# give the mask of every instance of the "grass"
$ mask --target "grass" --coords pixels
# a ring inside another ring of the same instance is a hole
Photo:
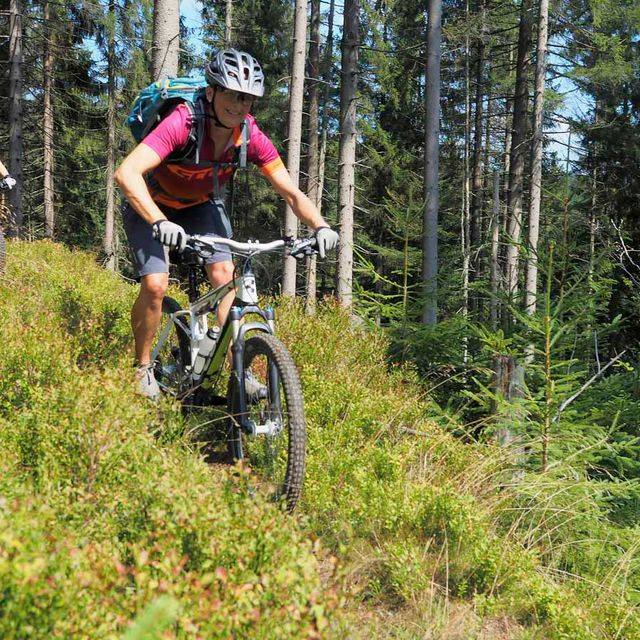
[[[238,468],[209,467],[194,434],[203,434],[214,415],[200,414],[185,420],[178,406],[165,399],[157,408],[134,396],[128,315],[136,289],[94,265],[92,257],[48,242],[9,244],[8,273],[0,282],[0,521],[0,633],[3,638],[45,637],[50,638],[316,638],[639,638],[637,531],[612,525],[599,500],[605,488],[566,467],[545,474],[514,475],[512,453],[488,443],[463,443],[432,420],[438,413],[409,367],[389,369],[384,334],[353,327],[348,317],[332,304],[322,304],[316,318],[307,318],[296,303],[278,303],[278,330],[298,364],[304,387],[308,429],[307,479],[301,509],[293,518],[260,501],[251,490],[252,475]]]

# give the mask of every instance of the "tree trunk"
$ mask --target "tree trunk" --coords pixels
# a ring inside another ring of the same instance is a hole
[[[427,0],[428,18],[427,41],[426,87],[425,158],[424,170],[425,202],[423,233],[423,283],[425,300],[423,309],[422,320],[424,324],[433,325],[437,323],[437,315],[438,219],[439,197],[438,179],[439,173],[439,132],[440,110],[440,69],[441,47],[441,15],[442,9],[441,0]]]
[[[154,0],[152,67],[153,79],[158,80],[163,77],[174,77],[178,75],[179,59],[180,2],[180,0]]]
[[[528,245],[525,293],[525,312],[532,316],[536,310],[537,283],[538,273],[538,257],[537,252],[541,203],[542,164],[543,158],[543,120],[544,98],[547,52],[549,0],[540,0],[535,81],[534,110],[534,126],[532,147],[531,190],[528,229]]]
[[[319,101],[318,79],[320,71],[320,0],[312,0],[311,19],[311,35],[309,49],[309,68],[310,72],[309,87],[309,116],[307,170],[307,195],[318,209],[321,198],[319,187]],[[316,263],[315,256],[308,256],[306,263],[306,291],[305,306],[306,312],[310,315],[315,314],[316,300]]]
[[[485,133],[483,167],[484,165],[483,190],[484,195],[482,204],[483,210],[483,226],[480,237],[487,239],[483,244],[483,254],[485,243],[488,247],[488,251],[486,268],[490,280],[494,259],[493,252],[494,248],[493,225],[494,220],[499,221],[499,204],[496,212],[493,202],[494,198],[493,189],[494,172],[491,171],[493,119],[494,102],[491,90],[491,82],[492,74],[490,65],[486,67],[486,82],[487,92],[485,114]],[[479,309],[482,318],[486,318],[484,300],[487,296],[478,297]],[[484,211],[488,206],[490,195],[491,194],[492,209],[490,215],[484,215]],[[495,248],[499,252],[499,227],[496,227]],[[496,267],[498,263],[498,254],[496,252],[495,263]],[[487,52],[486,57],[491,58],[490,52]],[[488,308],[491,315],[491,301]],[[499,188],[499,176],[498,178],[498,190]]]
[[[342,305],[348,309],[352,307],[353,299],[352,283],[353,277],[353,256],[355,176],[357,94],[359,47],[360,9],[359,0],[345,0],[344,11],[344,22],[342,44],[342,62],[340,104],[339,178],[339,221],[341,233],[341,240],[338,251],[337,296]]]
[[[233,0],[226,0],[225,9],[225,38],[224,40],[225,48],[232,48],[232,22],[233,4]]]
[[[497,169],[493,174],[493,191],[492,214],[490,226],[491,236],[490,288],[491,288],[490,313],[490,321],[492,330],[497,330],[498,326],[498,302],[499,280],[499,258],[500,212],[500,173]]]
[[[115,83],[116,70],[115,47],[115,27],[116,23],[115,0],[109,0],[109,13],[110,17],[108,39],[108,58],[107,62],[108,68],[107,142],[106,193],[106,212],[104,242],[103,247],[105,255],[105,266],[111,270],[115,270],[116,266],[115,235],[114,225],[115,217],[115,196],[114,179],[116,146],[115,133],[115,114],[116,106]]]
[[[320,53],[319,47],[320,29],[320,0],[312,0],[311,29],[311,34],[309,48],[309,75],[308,90],[309,112],[307,171],[307,194],[313,203],[317,205],[318,199],[319,141],[319,101],[318,80],[320,71],[319,67]]]
[[[509,402],[514,401],[508,411],[507,415],[500,416],[504,424],[496,432],[496,439],[500,445],[513,447],[516,459],[521,461],[524,451],[520,443],[520,439],[511,426],[521,424],[525,421],[523,413],[515,401],[524,396],[525,385],[524,380],[524,368],[517,362],[513,356],[507,356],[497,355],[494,360],[493,367],[494,375],[493,386],[495,395]]]
[[[292,75],[290,85],[287,168],[295,185],[299,185],[300,157],[302,126],[302,118],[304,95],[305,54],[307,26],[307,0],[296,0],[293,45],[293,54]],[[283,286],[282,291],[284,295],[295,296],[296,290],[296,259],[287,255],[284,259]],[[285,214],[285,236],[298,237],[298,221],[292,209],[288,205]]]
[[[45,0],[43,9],[44,17],[44,30],[46,35],[44,40],[43,67],[44,74],[43,83],[43,165],[44,183],[43,198],[45,225],[45,237],[53,239],[55,222],[54,199],[54,183],[53,179],[54,163],[54,146],[53,142],[54,124],[52,101],[54,56],[55,36],[50,15],[50,0]]]
[[[324,179],[327,142],[327,133],[329,121],[328,111],[329,97],[329,89],[331,85],[333,53],[333,28],[335,8],[335,0],[330,0],[327,24],[327,37],[325,45],[322,66],[322,77],[324,81],[322,95],[321,107],[322,115],[320,136],[321,140],[318,165],[317,196],[316,205],[320,213],[322,209],[322,195],[324,191]],[[317,257],[313,255],[308,258],[307,267],[307,285],[306,312],[311,315],[315,313],[315,305],[317,294]],[[320,1],[317,6],[320,7]]]
[[[518,290],[519,268],[519,247],[522,223],[523,199],[523,191],[527,126],[528,88],[528,78],[530,55],[532,26],[531,11],[531,0],[522,0],[519,32],[513,117],[511,145],[511,158],[508,194],[508,208],[506,266],[506,284],[509,302],[513,304]],[[509,320],[509,313],[504,313],[505,319]]]
[[[23,118],[22,90],[23,84],[22,21],[22,0],[10,0],[10,30],[9,53],[10,59],[9,92],[10,105],[9,112],[9,134],[10,138],[9,161],[8,171],[17,182],[10,192],[10,200],[12,213],[9,231],[10,236],[17,237],[22,233],[23,219],[22,199],[23,177],[22,161],[23,153],[23,138],[22,134]]]
[[[511,162],[512,117],[512,101],[507,99],[505,102],[505,130],[504,151],[503,174],[503,185],[501,198],[502,206],[501,233],[505,238],[507,233],[508,210],[508,185]]]
[[[506,245],[504,242],[507,236],[508,204],[508,183],[510,171],[511,159],[512,115],[512,101],[506,98],[505,103],[504,136],[504,151],[503,166],[501,174],[501,208],[499,237],[502,239],[498,249],[498,259],[499,269],[498,276],[499,290],[504,290],[506,286],[504,277],[506,273],[505,260],[506,262]],[[506,328],[508,321],[506,305],[500,300],[497,303],[498,308],[497,313],[503,327]],[[513,61],[513,51],[509,52],[509,68]]]
[[[314,315],[316,311],[317,283],[317,259],[315,254],[308,257],[307,266],[307,292],[313,292],[313,295],[307,295],[306,301],[305,310],[308,315]],[[322,137],[319,154],[318,191],[319,195],[323,193],[327,139],[326,131],[324,131]],[[317,202],[318,213],[322,213],[322,197],[320,196]]]
[[[560,282],[563,283],[566,281],[566,272],[568,265],[568,257],[569,217],[571,198],[571,173],[570,169],[571,151],[571,127],[569,131],[565,167],[565,192],[563,206],[562,243],[561,260],[562,265],[560,273]],[[563,295],[563,286],[561,283],[560,290],[560,299]]]
[[[469,57],[470,41],[468,29],[465,34],[465,105],[463,165],[462,209],[461,230],[462,270],[462,314],[466,318],[469,312],[470,257],[470,201],[471,187],[470,164],[470,124],[471,120],[470,113],[471,108],[470,93],[470,61]],[[466,364],[468,357],[467,340],[465,336],[464,341],[464,352],[463,359]],[[466,18],[468,24],[470,15],[469,6],[469,0],[466,0]]]
[[[595,242],[598,216],[597,211],[599,205],[597,197],[598,183],[598,169],[596,152],[594,148],[594,165],[592,170],[591,183],[591,204],[589,212],[589,249],[588,272],[589,285],[592,290],[593,287],[593,280],[595,265]],[[568,246],[568,237],[567,242],[564,246]]]
[[[476,88],[475,101],[474,146],[472,172],[471,207],[470,230],[470,280],[477,280],[479,276],[481,244],[483,187],[482,182],[483,130],[484,84],[485,47],[484,40],[485,0],[479,0],[479,7],[481,22],[481,35],[478,41],[477,47]],[[476,299],[476,293],[472,302],[473,309],[477,308]]]

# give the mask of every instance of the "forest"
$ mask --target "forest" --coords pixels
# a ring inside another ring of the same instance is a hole
[[[618,583],[630,608],[639,603],[637,536],[640,518],[640,6],[635,0],[264,0],[149,0],[1,0],[0,158],[18,184],[1,195],[0,221],[9,246],[45,240],[94,255],[97,263],[126,282],[134,277],[120,214],[122,199],[113,178],[116,167],[135,144],[125,121],[138,91],[163,75],[198,76],[211,53],[226,46],[246,50],[259,60],[266,75],[266,92],[251,112],[279,149],[291,175],[341,236],[339,251],[324,261],[272,263],[261,276],[271,294],[297,299],[307,318],[327,316],[327,309],[385,343],[385,370],[409,376],[419,397],[429,397],[429,418],[461,446],[495,446],[508,457],[509,483],[555,483],[567,501],[555,506],[569,521],[549,527],[549,540],[574,522],[593,546],[557,561],[557,575],[581,575],[612,587]],[[234,237],[265,239],[306,233],[256,170],[239,171],[234,183]],[[515,637],[637,637],[616,622],[617,635],[574,631]],[[476,588],[461,577],[458,596]],[[620,554],[597,542],[599,536],[610,539]],[[578,506],[587,495],[592,521]]]

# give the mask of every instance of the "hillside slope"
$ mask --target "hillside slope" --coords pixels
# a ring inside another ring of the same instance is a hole
[[[335,606],[335,596],[322,590],[312,543],[294,520],[248,496],[249,479],[238,472],[212,471],[180,435],[184,429],[178,408],[167,404],[159,410],[134,396],[129,339],[128,315],[135,289],[94,266],[90,256],[70,252],[55,244],[13,244],[9,250],[7,275],[0,283],[0,504],[0,632],[1,638],[116,638],[147,605],[160,602],[173,631],[161,637],[224,638],[273,638],[318,637],[328,610]]]
[[[488,445],[464,445],[434,424],[435,411],[408,371],[388,371],[382,335],[355,329],[338,309],[324,305],[316,318],[306,318],[297,305],[279,305],[278,331],[298,362],[304,385],[309,434],[307,480],[300,513],[292,519],[252,496],[250,473],[207,466],[195,438],[207,416],[197,416],[185,422],[178,407],[166,400],[157,409],[133,394],[128,314],[136,289],[94,265],[92,257],[53,244],[13,242],[9,245],[7,274],[0,282],[0,514],[0,635],[4,638],[118,638],[148,606],[158,627],[167,626],[162,638],[639,638],[637,531],[617,530],[603,519],[587,483],[556,477],[522,477],[514,484],[508,453]]]

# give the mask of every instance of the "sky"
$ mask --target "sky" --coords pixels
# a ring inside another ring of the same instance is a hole
[[[195,47],[196,53],[202,55],[207,54],[201,44],[200,31],[202,24],[202,19],[201,15],[202,3],[198,0],[181,0],[180,5],[180,12],[184,22],[190,33],[189,41],[191,45]]]

